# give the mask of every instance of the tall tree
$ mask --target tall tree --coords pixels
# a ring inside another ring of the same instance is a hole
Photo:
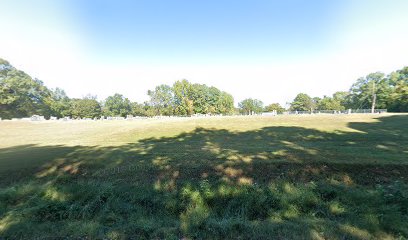
[[[103,105],[103,114],[107,115],[108,116],[120,116],[124,117],[130,114],[132,109],[131,108],[131,103],[128,98],[126,98],[122,95],[117,93],[112,96],[107,97]]]
[[[291,105],[290,109],[293,111],[309,111],[313,110],[314,106],[314,103],[312,98],[308,95],[304,93],[299,93],[292,102]]]
[[[253,113],[261,113],[263,110],[263,104],[261,100],[249,98],[240,102],[238,105],[240,109],[241,113],[245,114],[250,115]]]
[[[265,111],[268,112],[276,111],[278,113],[283,113],[285,111],[285,107],[284,109],[279,103],[272,103],[265,107]]]
[[[387,108],[387,103],[388,97],[391,92],[391,90],[388,79],[385,77],[384,73],[378,72],[374,73],[371,73],[364,77],[358,79],[351,87],[350,91],[352,98],[351,98],[355,108],[371,108],[372,110],[375,108]]]
[[[353,108],[350,100],[350,93],[346,91],[338,91],[333,94],[333,99],[337,102],[339,102],[341,106],[345,109]]]
[[[70,111],[73,118],[91,118],[100,117],[102,113],[100,104],[99,103],[95,98],[89,97],[85,97],[81,99],[73,99],[72,102]]]
[[[217,104],[216,111],[217,109],[217,113],[224,114],[233,114],[234,112],[234,99],[232,95],[227,93],[223,91],[219,97]]]
[[[338,99],[329,97],[328,96],[324,96],[318,103],[317,108],[319,110],[335,110],[340,111],[338,110],[343,110],[345,109],[344,106],[342,106],[340,101]]]
[[[71,101],[63,89],[57,88],[55,89],[51,89],[51,99],[49,102],[50,107],[52,112],[52,115],[58,117],[65,117],[70,115],[70,107]]]
[[[51,92],[40,80],[31,78],[28,74],[15,68],[11,65],[6,60],[0,59],[0,117],[4,118],[21,117],[27,117],[36,114],[48,117],[52,114],[49,104],[51,100]]]
[[[193,109],[194,113],[204,114],[211,113],[215,113],[216,111],[215,105],[218,100],[220,94],[219,90],[215,88],[211,89],[207,86],[203,84],[192,84],[190,97],[192,101],[193,105]]]
[[[233,110],[234,106],[233,105],[233,97],[229,94],[225,92],[221,91],[215,87],[210,87],[204,84],[192,84],[191,92],[190,97],[192,101],[194,113],[209,114],[230,114]]]
[[[136,102],[131,102],[131,114],[134,116],[146,116],[146,112],[143,104],[140,104]]]
[[[192,115],[194,112],[194,108],[192,96],[193,90],[192,84],[186,80],[184,79],[181,81],[176,81],[173,85],[174,96],[175,112],[178,115]]]
[[[172,88],[167,85],[163,84],[158,86],[153,90],[148,90],[148,94],[150,98],[150,103],[153,108],[157,111],[156,115],[172,115],[173,111],[173,105],[174,101],[173,92]]]
[[[390,111],[399,112],[408,112],[408,67],[404,67],[403,69],[397,71],[390,74],[389,77],[390,84],[392,89],[388,99],[388,107]]]

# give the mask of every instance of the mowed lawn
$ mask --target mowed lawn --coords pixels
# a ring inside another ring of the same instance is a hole
[[[91,121],[45,122],[0,121],[0,238],[22,238],[135,239],[408,239],[408,114],[351,115],[314,115],[263,117],[257,116],[233,117],[146,119],[131,121]]]

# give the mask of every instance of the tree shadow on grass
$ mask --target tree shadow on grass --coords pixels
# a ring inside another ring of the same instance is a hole
[[[337,239],[352,238],[359,239],[395,237],[408,237],[408,187],[406,178],[408,171],[408,131],[405,127],[408,118],[407,114],[380,118],[375,123],[350,123],[349,126],[357,132],[326,132],[298,127],[266,127],[258,130],[243,132],[232,132],[227,130],[198,128],[191,132],[183,133],[173,137],[150,138],[119,146],[106,147],[92,146],[48,146],[26,145],[0,150],[0,237],[55,236],[110,238],[254,238],[298,238],[303,239],[324,238]]]

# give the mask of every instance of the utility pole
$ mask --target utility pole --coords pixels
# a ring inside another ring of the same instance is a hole
[[[372,95],[372,102],[371,113],[374,113],[376,101],[375,86],[375,81],[373,80]]]

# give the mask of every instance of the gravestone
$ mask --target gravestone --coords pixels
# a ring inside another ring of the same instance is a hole
[[[31,121],[41,121],[45,120],[44,116],[34,115],[31,117]]]

